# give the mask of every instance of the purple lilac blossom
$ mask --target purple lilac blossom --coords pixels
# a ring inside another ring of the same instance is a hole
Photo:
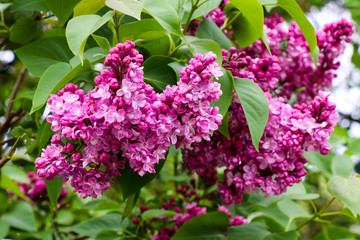
[[[152,87],[144,82],[143,71],[141,65],[144,57],[134,48],[135,44],[129,40],[111,49],[104,62],[105,68],[94,80],[97,86],[87,94],[75,84],[69,84],[59,91],[57,95],[52,94],[48,101],[49,109],[51,113],[47,118],[51,125],[52,131],[57,132],[51,139],[51,144],[44,149],[40,157],[35,162],[38,175],[47,179],[55,177],[63,177],[65,181],[69,181],[75,192],[79,192],[79,197],[84,198],[89,196],[95,198],[105,190],[109,189],[111,179],[120,175],[119,170],[124,168],[126,162],[141,176],[147,173],[155,173],[154,166],[159,163],[159,159],[164,159],[170,145],[174,144],[178,147],[184,145],[187,149],[192,142],[199,142],[204,139],[209,140],[212,131],[217,130],[222,118],[217,107],[211,107],[210,102],[218,100],[221,93],[220,84],[211,80],[211,76],[217,79],[223,74],[219,66],[215,63],[216,55],[210,52],[204,55],[196,54],[195,58],[191,59],[188,66],[180,70],[180,81],[174,86],[169,86],[161,93],[156,93]]]

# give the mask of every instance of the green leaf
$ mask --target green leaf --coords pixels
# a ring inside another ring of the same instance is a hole
[[[35,38],[37,34],[38,30],[38,22],[32,20],[32,18],[24,17],[17,19],[15,23],[11,26],[10,33],[9,37],[10,41],[20,44],[24,44],[29,42]]]
[[[76,17],[70,20],[67,25],[66,30],[66,37],[69,47],[74,54],[80,58],[81,62],[83,62],[83,55],[87,39],[93,33],[113,17],[115,11],[110,11],[101,17],[97,15],[84,15]]]
[[[181,69],[182,68],[186,67],[186,64],[183,62],[172,62],[167,65],[170,66],[172,68],[176,75],[177,79],[178,82],[180,78],[179,73]]]
[[[90,63],[86,58],[83,66],[79,65],[71,70],[70,64],[61,62],[53,65],[49,69],[48,68],[40,79],[34,95],[32,108],[30,114],[40,109],[46,102],[51,93],[55,93],[56,92],[81,73],[85,72],[91,69]]]
[[[229,117],[229,112],[227,111],[225,115],[224,117],[223,115],[222,123],[219,127],[218,130],[220,133],[229,139],[231,139],[231,138],[228,127]]]
[[[264,224],[273,232],[283,232],[285,229],[285,227],[283,226],[277,221],[271,217],[266,215],[259,215],[261,216],[254,217],[251,221],[252,223],[257,222],[263,223]]]
[[[262,5],[260,4],[258,0],[230,0],[230,4],[231,3],[238,9],[239,9],[242,14],[233,22],[233,26],[236,38],[240,45],[240,47],[245,47],[252,43],[256,40],[263,37],[264,14]],[[246,32],[248,35],[240,35]],[[244,38],[244,41],[240,40]]]
[[[151,220],[153,218],[157,218],[161,216],[171,216],[169,217],[176,215],[177,213],[173,211],[158,209],[151,209],[146,211],[140,216],[142,216],[142,220],[145,221]]]
[[[150,32],[145,32],[137,36],[139,40],[137,43],[137,45],[142,47],[149,51],[150,55],[163,55],[168,56],[171,45],[171,41],[169,35],[164,32],[156,31],[148,31]]]
[[[155,5],[153,0],[143,0],[141,1],[142,3],[143,1],[145,10],[151,14],[160,24],[160,25],[170,33],[172,33],[178,36],[183,36],[182,31],[181,33],[180,23],[177,12],[175,10],[171,4],[170,4],[165,0],[157,0]]]
[[[24,170],[15,165],[7,164],[2,167],[1,172],[6,175],[10,178],[20,183],[30,183],[28,176]]]
[[[269,108],[267,99],[264,93],[260,87],[250,79],[242,78],[234,78],[234,88],[237,95],[240,101],[242,107],[244,111],[247,122],[251,136],[252,142],[256,150],[259,151],[259,143],[262,136],[269,117]]]
[[[331,166],[332,164],[332,160],[334,156],[335,155],[330,152],[328,155],[323,155],[318,152],[304,152],[303,155],[308,161],[311,165],[316,167],[317,169],[323,173],[328,177],[330,177],[332,174]],[[310,170],[313,171],[315,170]]]
[[[144,4],[143,3],[136,0],[106,0],[105,3],[108,7],[124,14],[127,15],[131,16],[139,20],[141,19],[141,13],[144,6]]]
[[[4,239],[7,235],[10,229],[10,227],[8,223],[4,221],[0,220],[0,239]]]
[[[143,20],[134,22],[120,25],[119,32],[119,36],[120,42],[125,42],[123,41],[129,40],[134,41],[139,39],[138,35],[142,34],[145,32],[155,32],[157,31],[162,32],[166,31],[164,29],[156,20],[152,19],[145,19]]]
[[[219,101],[211,103],[211,106],[218,106],[219,108],[219,113],[224,117],[227,113],[232,100],[233,94],[233,77],[230,71],[226,70],[225,69],[221,67],[224,74],[223,76],[219,77],[219,80],[213,80],[221,84],[221,88],[222,94],[219,98]]]
[[[226,36],[213,21],[211,18],[207,18],[202,22],[201,22],[197,29],[196,33],[196,37],[203,39],[209,39],[213,40],[218,43],[221,48],[229,50],[233,45],[230,41]]]
[[[354,164],[350,156],[346,155],[336,155],[333,159],[332,161],[331,168],[334,175],[338,175],[343,177],[345,178],[349,177],[354,169]]]
[[[222,0],[213,0],[209,1],[204,0],[200,1],[199,0],[200,7],[196,9],[192,15],[191,20],[195,19],[196,18],[201,17],[206,14],[210,12],[220,5],[221,1]],[[191,9],[191,5],[192,5],[191,1],[187,1],[183,7],[184,8],[184,12],[181,23],[185,24]]]
[[[315,29],[307,19],[304,14],[302,10],[295,0],[259,0],[260,3],[265,6],[270,5],[274,5],[278,6],[282,8],[289,13],[290,16],[296,21],[300,28],[300,29],[309,45],[310,50],[312,54],[312,58],[315,64],[317,61],[319,51],[320,50],[316,49],[317,45],[317,39],[315,33]]]
[[[95,240],[119,240],[124,238],[120,238],[120,233],[118,231],[112,230],[104,230],[100,232],[96,235]]]
[[[106,51],[109,51],[111,47],[110,48],[110,44],[109,42],[106,38],[93,34],[91,34],[91,35],[98,45],[99,47]]]
[[[91,48],[84,52],[83,58],[89,61],[92,65],[99,62],[99,61],[103,62],[103,61],[109,52],[110,51],[105,51],[105,50],[99,47],[93,47],[95,48]],[[81,64],[80,58],[78,56],[74,56],[70,61],[70,65],[74,68],[75,68],[80,64]],[[86,61],[84,65],[88,64],[86,63]]]
[[[284,232],[278,233],[272,233],[267,230],[267,226],[262,223],[258,222],[251,222],[251,223],[243,225],[232,227],[230,227],[228,234],[228,240],[297,240],[298,236],[297,232],[295,231]]]
[[[222,54],[220,46],[214,41],[209,39],[195,39],[189,43],[190,49],[194,56],[197,53],[203,54],[203,55],[211,51],[212,52],[215,54],[216,54],[217,58],[216,63],[220,66],[222,66]]]
[[[44,179],[45,180],[48,196],[50,200],[51,205],[56,209],[57,207],[58,197],[59,199],[62,189],[63,184],[63,180],[62,176],[61,178],[54,177],[52,180],[48,180]]]
[[[49,10],[45,2],[45,0],[31,0],[33,1],[25,0],[14,0],[12,6],[12,12],[31,11],[42,11],[46,12],[49,11]]]
[[[101,231],[106,230],[118,230],[120,231],[122,229],[122,225],[126,225],[128,223],[125,221],[122,222],[122,215],[118,213],[110,213],[99,217],[91,218],[88,220],[80,223],[74,226],[69,227],[69,230],[71,230],[80,234],[81,235],[85,236],[89,236],[90,237],[85,239],[95,239],[95,238]]]
[[[213,212],[199,215],[192,219],[186,222],[182,225],[171,239],[174,240],[187,240],[185,239],[198,240],[202,239],[205,240],[225,240],[225,234],[227,229],[229,225],[229,217],[224,212],[218,211],[220,212]]]
[[[292,221],[292,219],[294,219],[298,217],[309,217],[310,219],[311,215],[308,212],[299,205],[294,202],[294,201],[286,199],[279,202],[277,204],[279,208],[284,214],[288,216],[290,220],[288,221]]]
[[[358,139],[350,139],[348,145],[348,151],[349,151],[354,154],[359,155],[360,155],[360,138],[356,138]]]
[[[174,59],[169,57],[161,56],[152,56],[146,60],[142,65],[144,68],[144,80],[158,90],[162,90],[161,91],[165,90],[166,86],[169,85],[175,85],[177,81],[176,76],[176,75],[173,70],[168,64],[174,62]]]
[[[31,73],[38,77],[39,77],[44,73],[47,68],[56,63],[61,62],[67,62],[71,59],[73,55],[69,49],[64,37],[48,37],[36,41],[18,49],[14,51],[21,61],[28,69]]]
[[[323,228],[323,231],[317,234],[312,240],[329,240],[329,236],[330,238],[330,240],[351,240],[356,239],[357,235],[357,234],[352,232],[347,228],[339,226],[331,226]]]
[[[0,188],[2,188],[6,190],[9,190],[14,194],[22,198],[26,199],[27,197],[23,194],[19,188],[19,187],[15,182],[15,181],[3,173],[2,173],[0,177]]]
[[[168,1],[173,7],[176,11],[177,13],[181,13],[180,12],[182,9],[186,0],[168,0]]]
[[[73,9],[77,4],[80,0],[45,0],[46,3],[51,12],[57,17],[62,25],[64,25],[65,24],[67,20],[73,12]]]
[[[39,135],[38,133],[37,139],[39,138],[39,150],[41,153],[41,151],[48,143],[50,139],[53,134],[53,132],[51,130],[51,123],[44,121],[41,125],[39,131]]]
[[[148,183],[159,174],[164,164],[165,160],[160,160],[159,165],[158,163],[155,167],[156,172],[155,174],[147,173],[143,176],[141,176],[130,167],[128,163],[126,163],[125,168],[118,171],[122,174],[118,177],[113,180],[120,185],[122,192],[123,198],[124,200],[130,196],[131,195],[140,191],[140,189]]]
[[[74,17],[81,16],[81,15],[94,14],[96,13],[105,6],[105,0],[81,0],[74,8]]]
[[[348,178],[344,178],[340,176],[334,176],[329,180],[328,185],[328,190],[335,198],[339,200],[347,207],[351,210],[355,217],[358,212],[359,212],[360,208],[360,178],[356,177]]]
[[[8,7],[12,5],[12,3],[0,3],[0,11],[3,15],[3,13]]]
[[[122,218],[124,219],[130,215],[135,205],[140,193],[140,189],[138,192],[130,195],[126,200],[126,205],[123,213],[123,217]]]
[[[37,231],[37,227],[35,222],[35,218],[32,207],[27,203],[23,201],[16,201],[11,209],[5,214],[0,218],[1,220],[6,222],[12,227],[22,230],[30,232],[35,232]]]

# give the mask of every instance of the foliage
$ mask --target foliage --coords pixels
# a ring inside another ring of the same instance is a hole
[[[15,59],[6,62],[0,58],[0,238],[18,239],[271,239],[360,239],[360,233],[353,227],[360,223],[360,179],[354,172],[354,160],[359,154],[359,139],[351,139],[345,130],[339,127],[334,105],[324,91],[330,88],[339,64],[336,58],[344,52],[345,42],[351,42],[352,24],[344,20],[330,24],[316,32],[295,0],[105,0],[14,0],[0,3],[0,53],[15,53]],[[357,1],[347,0],[344,5],[350,8],[355,21],[359,20],[355,10],[359,8]],[[284,11],[294,20],[287,27],[281,24]],[[359,54],[355,51],[351,60],[358,66]],[[279,13],[270,16],[268,10]]]

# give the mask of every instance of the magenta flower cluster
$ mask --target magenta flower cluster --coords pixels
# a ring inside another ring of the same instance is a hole
[[[269,119],[259,146],[259,153],[253,146],[243,110],[238,99],[234,96],[229,112],[229,128],[231,139],[225,138],[220,132],[215,132],[210,141],[193,144],[191,150],[184,150],[185,164],[188,168],[202,176],[212,168],[221,166],[226,167],[223,180],[218,185],[218,191],[225,204],[240,203],[245,193],[261,190],[266,194],[278,195],[285,192],[287,187],[300,182],[307,171],[302,167],[307,161],[302,155],[303,151],[319,151],[323,154],[327,154],[331,147],[327,141],[338,120],[335,110],[335,105],[328,100],[329,93],[320,92],[320,97],[316,97],[309,105],[303,104],[291,106],[282,98],[272,98],[270,94],[267,94],[270,110]]]
[[[37,176],[35,172],[28,172],[27,174],[29,179],[29,183],[23,183],[19,184],[19,188],[22,193],[27,196],[33,201],[37,202],[41,202],[49,199],[47,190],[46,185],[44,179]],[[62,201],[65,197],[67,194],[67,190],[63,187],[60,194],[59,199],[58,201]]]
[[[196,54],[195,58],[191,59],[188,66],[180,70],[180,80],[176,86],[169,86],[161,93],[156,93],[152,87],[144,82],[143,71],[141,65],[144,57],[134,48],[135,44],[129,40],[111,49],[104,62],[105,68],[94,80],[97,86],[87,94],[75,85],[69,84],[56,95],[51,95],[48,103],[51,114],[46,118],[51,124],[52,131],[57,132],[51,139],[51,144],[44,149],[41,155],[36,161],[39,176],[48,179],[61,176],[73,186],[75,192],[79,192],[79,197],[84,198],[90,196],[95,198],[110,187],[111,179],[120,175],[119,171],[128,162],[131,168],[140,175],[147,173],[155,173],[154,166],[159,163],[159,159],[164,159],[169,146],[174,143],[179,148],[182,144],[187,148],[194,142],[199,142],[204,139],[209,140],[212,131],[217,130],[222,118],[217,107],[211,107],[210,102],[218,100],[221,93],[220,84],[211,80],[211,76],[217,79],[223,74],[219,66],[215,63],[216,55],[210,52],[204,55]]]

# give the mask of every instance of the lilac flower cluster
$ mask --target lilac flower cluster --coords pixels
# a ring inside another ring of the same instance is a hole
[[[52,131],[57,132],[51,139],[51,145],[47,146],[35,163],[39,176],[48,179],[61,176],[73,186],[75,192],[79,192],[79,197],[84,198],[90,196],[95,198],[110,187],[111,179],[120,175],[119,171],[128,162],[131,168],[140,175],[147,173],[155,173],[154,166],[159,163],[159,159],[164,159],[170,144],[176,144],[177,148],[183,144],[187,149],[192,142],[199,142],[203,139],[209,140],[212,131],[217,130],[222,118],[217,107],[211,107],[210,102],[218,100],[221,93],[220,84],[210,79],[213,75],[216,79],[223,74],[219,66],[215,63],[216,55],[210,52],[204,55],[196,54],[194,59],[191,59],[188,66],[180,70],[180,80],[176,86],[169,86],[161,93],[156,93],[151,86],[145,83],[142,68],[143,56],[134,48],[135,44],[129,40],[111,49],[104,62],[105,68],[94,80],[97,86],[87,94],[77,86],[73,84],[69,84],[56,95],[51,95],[48,103],[51,114],[46,118],[51,124]]]
[[[23,194],[27,196],[32,200],[36,202],[41,202],[47,200],[48,200],[48,195],[46,185],[44,179],[37,176],[35,172],[28,172],[27,174],[30,182],[29,184],[25,183],[26,182],[19,184],[19,188]],[[67,194],[67,190],[63,187],[60,194],[59,199],[58,201],[62,201],[65,197]]]
[[[316,68],[313,62],[308,44],[296,23],[292,22],[288,30],[281,24],[284,20],[276,15],[272,17],[265,19],[265,30],[273,57],[276,56],[281,70],[277,73],[278,83],[275,91],[277,96],[281,96],[288,100],[296,90],[301,89],[297,97],[299,103],[305,102],[309,102],[317,95],[320,90],[332,87],[332,80],[336,77],[335,70],[339,68],[340,63],[336,58],[342,54],[345,48],[345,42],[350,42],[353,31],[353,24],[345,19],[325,25],[323,29],[315,32],[318,40],[319,56]],[[260,39],[256,42],[243,50],[252,58],[264,58],[269,57],[268,51]]]
[[[320,97],[316,97],[309,105],[304,103],[291,106],[282,98],[272,98],[270,94],[266,93],[270,112],[269,119],[259,145],[259,153],[253,146],[243,110],[238,99],[235,96],[229,109],[229,132],[232,139],[228,139],[218,132],[215,132],[210,141],[192,144],[192,149],[182,151],[185,158],[185,165],[191,170],[201,175],[210,168],[222,166],[226,167],[223,181],[218,183],[218,191],[225,204],[240,203],[245,193],[250,193],[261,189],[266,195],[270,194],[275,195],[285,192],[287,187],[301,181],[306,172],[303,166],[307,161],[302,155],[303,151],[319,151],[323,154],[327,154],[331,147],[327,141],[338,120],[335,110],[335,105],[328,100],[329,93],[320,92]]]

